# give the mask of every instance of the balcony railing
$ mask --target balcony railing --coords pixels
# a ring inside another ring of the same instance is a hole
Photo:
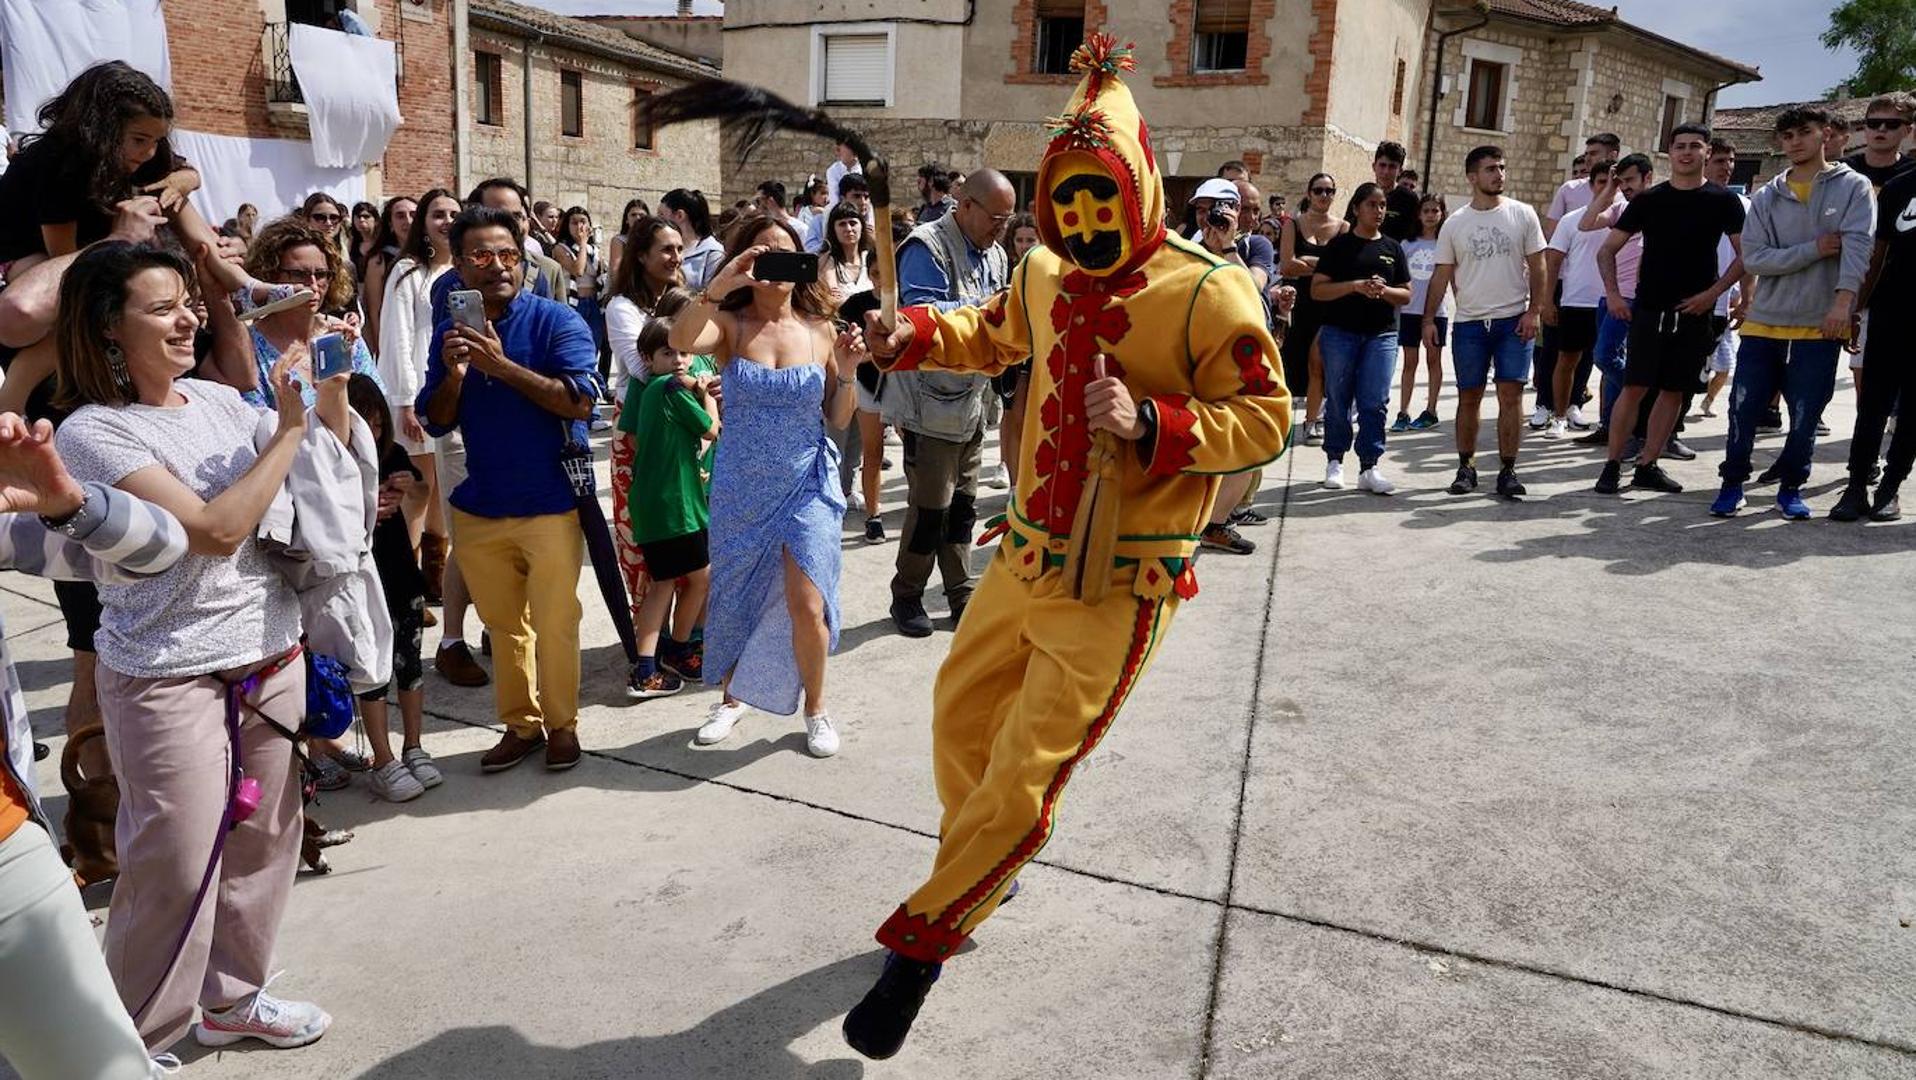
[[[304,103],[303,93],[291,63],[289,25],[283,21],[266,24],[264,43],[266,93],[269,103]],[[403,88],[404,60],[404,31],[394,40],[396,85]]]

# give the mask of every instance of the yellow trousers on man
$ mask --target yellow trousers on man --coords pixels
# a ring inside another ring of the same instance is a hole
[[[474,604],[492,637],[496,706],[499,719],[514,733],[531,740],[546,731],[573,728],[577,721],[581,665],[579,636],[582,608],[577,592],[584,559],[584,539],[577,515],[569,513],[506,518],[487,518],[452,510],[452,549]]]
[[[1109,595],[1094,607],[1068,595],[1063,574],[1054,570],[1027,582],[1012,572],[1009,548],[1000,548],[967,610],[934,690],[933,749],[936,785],[944,810],[932,876],[881,926],[876,939],[891,950],[923,962],[943,962],[995,910],[1011,880],[1048,842],[1064,788],[1080,762],[1097,746],[1155,654],[1179,603],[1176,593],[1134,587],[1140,566],[1116,567]]]

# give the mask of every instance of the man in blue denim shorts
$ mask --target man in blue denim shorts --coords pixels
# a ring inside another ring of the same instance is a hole
[[[1506,169],[1503,150],[1494,146],[1478,146],[1466,156],[1466,173],[1472,189],[1471,203],[1450,216],[1438,234],[1435,271],[1428,287],[1423,330],[1425,348],[1436,348],[1438,305],[1455,280],[1456,306],[1451,325],[1453,359],[1459,396],[1456,426],[1459,466],[1448,493],[1465,494],[1476,489],[1475,452],[1483,395],[1493,371],[1497,386],[1499,469],[1497,494],[1513,499],[1526,493],[1515,472],[1523,418],[1522,395],[1529,374],[1545,291],[1544,234],[1535,210],[1526,204],[1503,197]]]

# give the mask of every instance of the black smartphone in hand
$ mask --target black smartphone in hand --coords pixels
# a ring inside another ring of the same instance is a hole
[[[753,262],[752,275],[756,280],[764,282],[789,282],[799,284],[808,284],[818,281],[818,257],[815,253],[775,250],[761,253]]]

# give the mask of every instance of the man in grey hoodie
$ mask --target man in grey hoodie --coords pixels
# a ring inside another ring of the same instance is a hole
[[[1790,428],[1776,467],[1780,485],[1776,506],[1787,519],[1800,520],[1811,517],[1800,491],[1809,476],[1817,426],[1832,395],[1839,356],[1851,335],[1855,300],[1870,263],[1873,205],[1870,181],[1844,164],[1828,162],[1823,151],[1829,114],[1813,106],[1786,110],[1776,119],[1776,136],[1792,165],[1753,196],[1742,235],[1744,266],[1759,277],[1744,325],[1731,397],[1731,411],[1721,489],[1710,513],[1728,518],[1744,505],[1743,487],[1751,472],[1751,455],[1758,419],[1779,386],[1789,406]]]

